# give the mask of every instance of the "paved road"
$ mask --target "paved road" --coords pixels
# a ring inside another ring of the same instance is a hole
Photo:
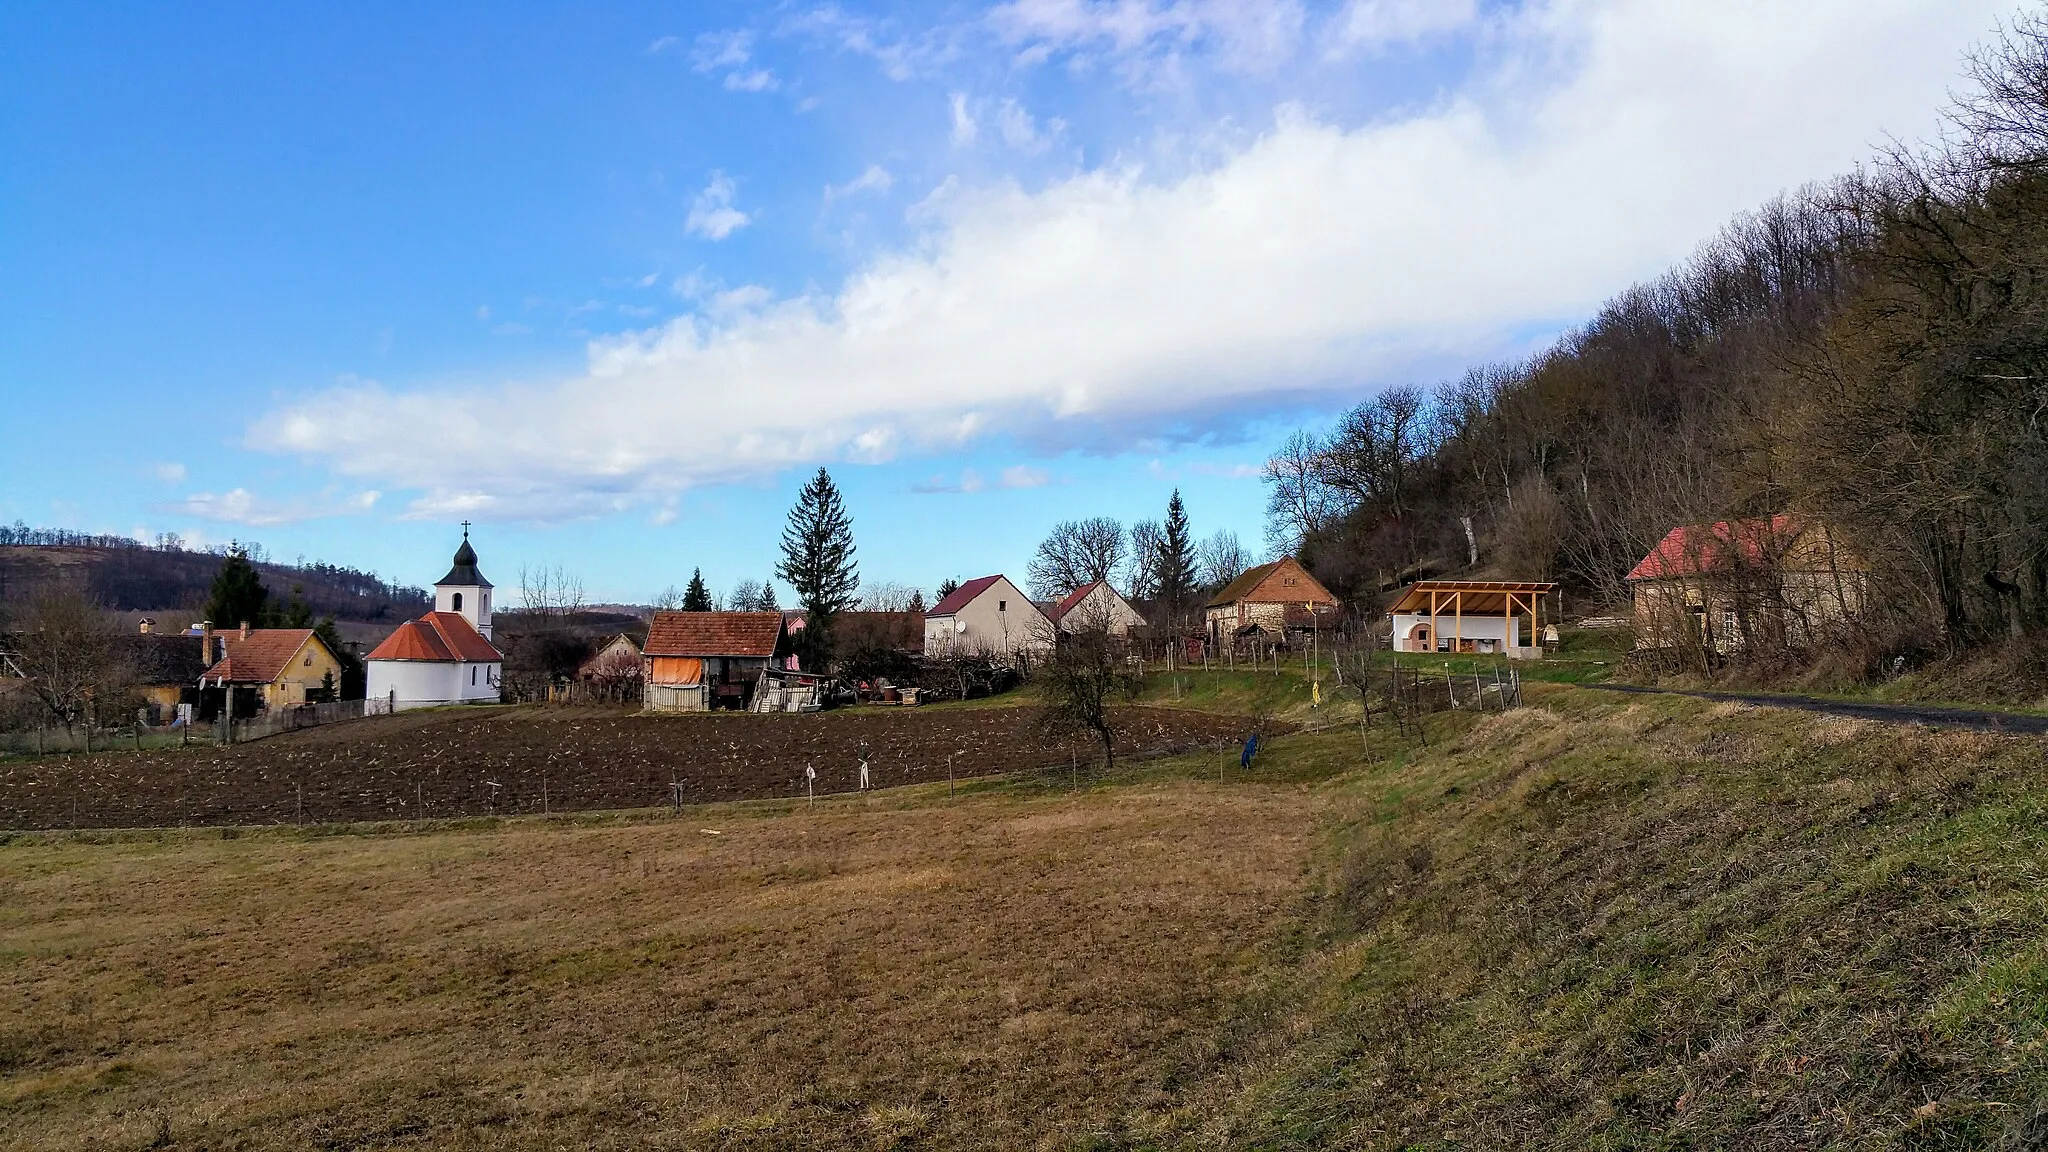
[[[2016,734],[2048,735],[2048,716],[2029,715],[1924,705],[1853,702],[1799,696],[1738,692],[1670,689],[1624,684],[1592,684],[1585,687],[1621,692],[1647,694],[1673,694],[1713,700],[1738,702],[1761,706],[1794,709],[1899,724],[1914,724]]]

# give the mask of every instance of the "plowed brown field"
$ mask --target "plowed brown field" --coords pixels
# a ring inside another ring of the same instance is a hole
[[[622,711],[543,709],[440,710],[363,720],[230,747],[49,757],[0,764],[0,827],[16,829],[354,821],[643,807],[670,802],[677,784],[684,803],[804,796],[806,765],[816,768],[819,795],[857,788],[859,747],[868,744],[874,787],[944,780],[950,771],[961,778],[1064,764],[1089,749],[1044,739],[1028,708],[867,709],[807,715],[644,716]],[[1182,750],[1244,739],[1248,720],[1176,709],[1130,708],[1121,713],[1126,731],[1121,755]]]

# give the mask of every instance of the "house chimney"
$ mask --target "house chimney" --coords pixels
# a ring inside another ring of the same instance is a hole
[[[210,619],[201,621],[201,657],[202,665],[209,666],[214,662],[214,636],[213,623]]]
[[[249,639],[250,625],[248,621],[241,621],[239,628],[239,639],[245,640]]]
[[[140,620],[139,625],[139,634],[143,635],[147,635],[151,634],[155,623],[153,619],[145,617]]]

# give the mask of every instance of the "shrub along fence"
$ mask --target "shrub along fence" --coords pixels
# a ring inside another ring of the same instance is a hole
[[[236,744],[302,729],[390,713],[393,709],[389,699],[340,701],[289,706],[246,718],[233,719],[223,718],[213,723],[179,723],[157,726],[140,723],[118,728],[78,726],[34,729],[0,732],[0,754],[33,755],[72,752],[159,749],[197,743]]]

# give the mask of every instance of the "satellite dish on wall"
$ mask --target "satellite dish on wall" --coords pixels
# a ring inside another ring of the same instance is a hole
[[[967,629],[967,621],[956,618],[954,622],[954,628],[957,634],[963,634]]]

